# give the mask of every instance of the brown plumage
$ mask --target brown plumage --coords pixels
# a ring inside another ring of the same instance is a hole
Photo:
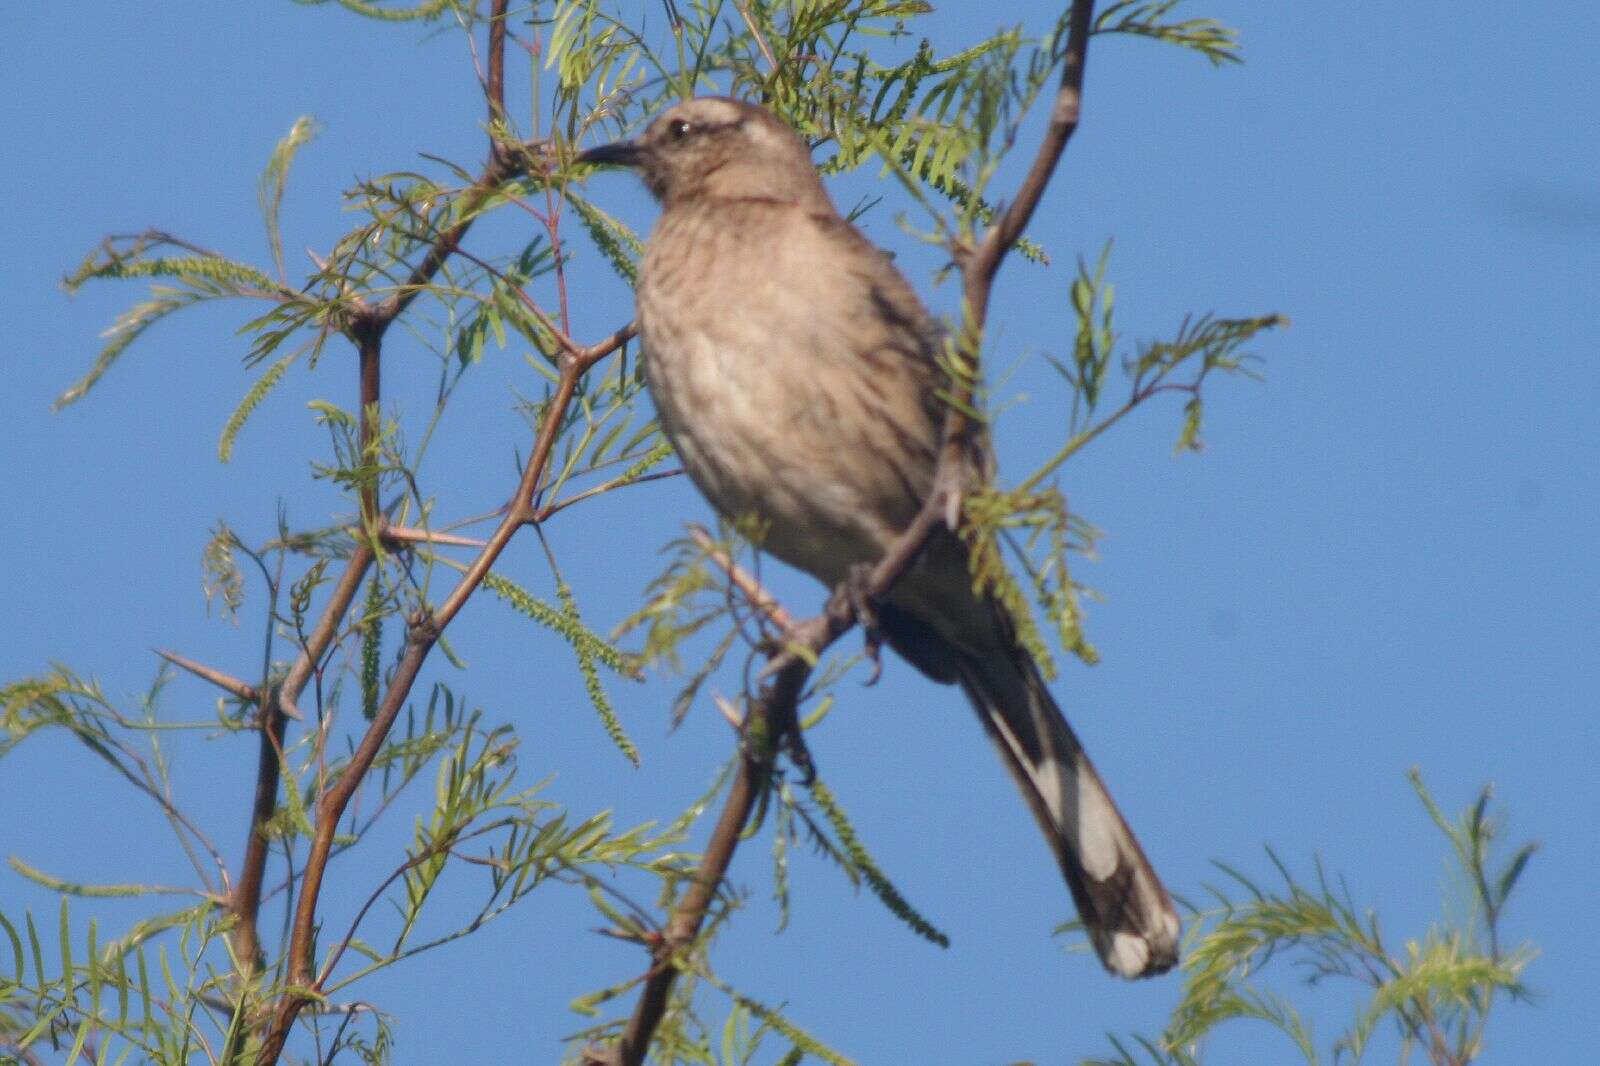
[[[888,258],[839,215],[818,178],[804,143],[776,117],[759,107],[723,98],[699,98],[674,106],[656,119],[639,139],[591,150],[579,158],[636,166],[663,209],[642,263],[636,295],[645,372],[660,418],[690,477],[718,511],[731,518],[754,514],[767,524],[765,549],[833,586],[855,565],[877,561],[912,519],[932,487],[943,410],[936,395],[938,327]],[[1131,978],[1165,972],[1177,959],[1179,922],[1171,902],[999,605],[974,593],[963,546],[944,535],[896,585],[879,611],[890,645],[931,679],[962,686],[1044,832],[1099,956],[1110,971]]]

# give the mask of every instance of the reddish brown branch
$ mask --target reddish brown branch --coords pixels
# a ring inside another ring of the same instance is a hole
[[[577,349],[563,360],[561,375],[514,496],[492,536],[443,603],[431,612],[414,615],[407,629],[405,649],[368,730],[331,787],[318,799],[313,839],[303,872],[290,937],[287,980],[292,987],[281,996],[257,1062],[262,1066],[275,1062],[282,1051],[295,1018],[314,992],[317,982],[312,955],[319,895],[338,824],[373,763],[405,703],[427,657],[443,632],[472,596],[517,531],[534,518],[533,492],[546,469],[562,424],[582,377],[598,362],[634,336],[631,324],[596,345]]]
[[[358,543],[310,636],[282,682],[272,692],[256,714],[259,736],[257,772],[244,857],[239,880],[229,895],[228,908],[235,921],[230,936],[236,963],[246,975],[254,972],[261,955],[258,921],[269,841],[264,828],[275,812],[281,777],[282,746],[288,717],[301,717],[294,704],[332,644],[374,557],[366,543]]]
[[[971,252],[957,257],[963,276],[964,311],[959,354],[971,363],[968,373],[953,375],[941,457],[942,491],[946,494],[958,491],[958,482],[949,480],[960,472],[972,427],[973,390],[992,289],[1000,267],[1030,221],[1079,122],[1088,45],[1093,23],[1094,0],[1074,0],[1068,19],[1068,34],[1060,83],[1041,145],[1014,199]],[[953,525],[959,509],[949,501],[928,501],[942,508],[947,522]]]
[[[663,1016],[678,968],[677,950],[690,944],[698,934],[706,914],[732,858],[742,830],[771,769],[774,750],[770,747],[746,753],[697,871],[672,912],[662,945],[649,973],[632,1017],[614,1050],[616,1062],[622,1066],[637,1066],[644,1061],[651,1037]],[[747,717],[747,736],[751,724]]]
[[[505,111],[505,65],[506,15],[509,0],[494,0],[490,7],[488,38],[488,66],[485,90],[489,111],[489,120],[492,127],[503,120]]]
[[[240,879],[228,900],[229,910],[235,919],[230,938],[236,968],[247,978],[257,972],[263,960],[258,925],[264,875],[270,843],[266,826],[276,810],[281,774],[281,759],[287,719],[274,699],[258,711],[258,758],[245,853]]]
[[[337,823],[376,755],[438,635],[474,590],[511,535],[530,515],[532,489],[547,460],[562,413],[584,371],[632,335],[620,333],[593,352],[575,351],[564,367],[562,384],[513,507],[460,585],[434,616],[415,619],[407,635],[407,650],[378,715],[339,781],[320,798],[312,853],[303,877],[289,949],[289,979],[292,984],[310,985],[310,956],[317,898]],[[369,537],[384,532],[375,472],[359,492],[362,531],[351,558],[311,634],[285,679],[259,708],[260,743],[254,801],[241,878],[228,903],[236,921],[232,940],[240,967],[252,972],[261,953],[257,923],[268,843],[263,826],[276,810],[286,717],[301,717],[295,704],[334,641],[375,556]],[[381,425],[382,339],[390,326],[456,252],[479,210],[522,165],[520,153],[508,151],[502,141],[507,0],[491,0],[489,20],[489,61],[485,89],[491,120],[490,154],[482,173],[464,193],[460,221],[439,233],[400,288],[380,303],[359,303],[344,331],[358,349],[361,411],[360,438],[363,465],[374,466]],[[306,1000],[300,991],[285,992],[275,1010],[257,1062],[270,1065],[280,1056],[295,1016]]]
[[[458,222],[439,233],[407,279],[396,292],[381,302],[366,309],[363,314],[375,332],[375,339],[380,340],[388,327],[422,291],[459,247],[479,211],[504,182],[515,176],[523,168],[523,158],[537,149],[537,145],[526,145],[527,153],[509,150],[495,134],[504,110],[504,57],[506,33],[506,10],[509,0],[493,0],[489,18],[489,51],[486,90],[491,115],[490,157],[479,177],[464,191]],[[351,333],[361,328],[359,317]]]
[[[697,937],[733,856],[748,817],[771,772],[780,738],[796,726],[797,702],[818,656],[856,623],[854,599],[843,584],[831,594],[824,613],[790,628],[788,647],[773,657],[763,675],[769,678],[744,721],[744,758],[692,883],[673,909],[664,942],[654,959],[634,1011],[618,1041],[606,1054],[619,1066],[639,1066],[644,1062],[652,1036],[665,1012],[683,953]],[[914,520],[866,579],[867,597],[880,599],[912,564],[941,525],[953,525],[959,516],[960,495],[967,474],[973,388],[991,291],[1001,263],[1025,229],[1078,123],[1084,70],[1094,0],[1075,0],[1070,14],[1063,72],[1045,137],[1016,198],[974,249],[957,256],[962,271],[965,308],[961,352],[970,367],[953,381],[935,487]]]
[[[358,345],[360,406],[359,425],[360,463],[367,474],[359,492],[359,504],[364,534],[377,528],[381,521],[378,498],[379,481],[378,441],[381,431],[381,344],[382,328],[375,319],[362,319],[353,336]]]

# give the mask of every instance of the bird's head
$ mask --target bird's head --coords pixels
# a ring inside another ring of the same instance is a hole
[[[679,102],[654,119],[639,137],[586,150],[577,157],[580,162],[636,167],[652,195],[667,207],[701,198],[769,198],[808,203],[829,203],[804,142],[786,124],[762,107],[725,97],[701,97]]]

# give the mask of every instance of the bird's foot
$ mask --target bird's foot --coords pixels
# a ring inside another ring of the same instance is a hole
[[[850,603],[864,636],[864,652],[872,667],[871,674],[865,682],[867,686],[875,685],[882,675],[882,653],[883,637],[873,594],[870,587],[873,567],[867,564],[855,564],[850,570],[845,582],[845,586]]]
[[[786,731],[784,738],[785,750],[790,762],[800,774],[802,784],[809,787],[816,778],[818,772],[798,722],[794,722],[792,728]]]

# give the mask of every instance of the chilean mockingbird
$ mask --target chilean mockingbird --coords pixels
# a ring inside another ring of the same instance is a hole
[[[837,212],[812,165],[807,145],[779,119],[760,107],[726,98],[698,98],[675,105],[656,118],[639,138],[584,151],[580,161],[636,167],[662,208],[639,271],[636,295],[645,377],[662,425],[690,477],[717,510],[730,519],[755,514],[766,524],[765,549],[832,586],[849,577],[852,567],[877,562],[912,520],[933,487],[942,418],[938,327],[892,262]],[[1103,964],[1116,975],[1133,978],[1166,972],[1177,960],[1180,923],[1170,898],[1049,692],[1002,605],[975,593],[964,546],[944,532],[875,609],[887,642],[929,678],[963,688],[1041,826]]]

